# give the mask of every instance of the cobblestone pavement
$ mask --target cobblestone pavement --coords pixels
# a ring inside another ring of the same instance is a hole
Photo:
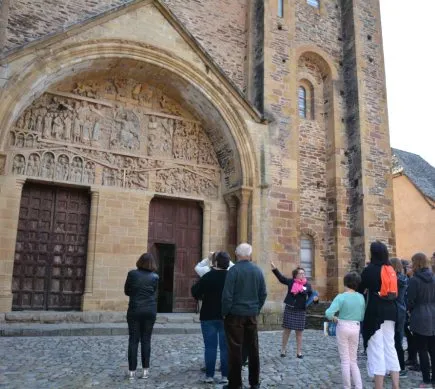
[[[123,336],[97,337],[32,337],[0,338],[0,388],[34,389],[99,388],[144,388],[148,389],[161,388],[212,388],[219,389],[222,385],[201,383],[202,374],[200,369],[203,364],[203,350],[202,337],[198,335],[155,335],[152,339],[152,345],[150,377],[146,380],[136,380],[130,383],[126,377],[127,366],[126,359],[127,337]],[[341,388],[341,377],[338,354],[335,339],[326,337],[319,331],[307,330],[304,334],[304,360],[295,359],[294,338],[292,334],[286,359],[279,356],[281,332],[260,332],[261,374],[261,388]],[[416,388],[421,381],[421,373],[409,372],[408,378],[401,379],[401,388]],[[373,388],[373,383],[367,376],[365,366],[366,359],[361,356],[360,365],[365,388]],[[244,383],[248,385],[247,372],[244,372]],[[390,389],[391,381],[387,379],[385,387]]]

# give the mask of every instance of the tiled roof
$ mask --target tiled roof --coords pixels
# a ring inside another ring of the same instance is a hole
[[[393,174],[397,173],[401,173],[407,176],[414,185],[427,197],[435,201],[435,168],[422,158],[419,155],[392,148],[393,160]]]

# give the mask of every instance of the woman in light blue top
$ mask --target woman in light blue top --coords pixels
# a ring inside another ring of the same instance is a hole
[[[328,319],[338,323],[336,333],[338,347],[341,363],[343,386],[344,389],[351,389],[351,375],[356,389],[362,389],[362,384],[361,375],[357,363],[357,353],[359,341],[360,327],[360,322],[363,320],[365,311],[365,302],[364,298],[360,293],[356,292],[361,281],[360,275],[355,272],[349,272],[344,278],[345,292],[336,296],[331,305],[326,311],[325,315]],[[334,316],[339,311],[339,317]]]

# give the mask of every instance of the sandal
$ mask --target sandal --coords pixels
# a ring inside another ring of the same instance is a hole
[[[297,354],[297,358],[299,359],[303,359],[303,354]]]
[[[280,357],[286,357],[286,351],[281,351]]]

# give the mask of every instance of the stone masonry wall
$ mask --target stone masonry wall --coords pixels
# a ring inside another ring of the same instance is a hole
[[[242,91],[246,89],[245,71],[246,41],[247,0],[222,0],[218,1],[208,0],[162,0],[164,2],[236,85]],[[74,25],[96,17],[105,12],[133,2],[133,0],[101,0],[97,1],[79,0],[60,1],[50,0],[16,0],[11,3],[5,52],[22,47],[29,43],[59,32]]]
[[[247,8],[247,0],[221,0],[217,1],[213,0],[163,0],[185,26],[213,58],[240,90],[245,91],[245,78],[244,71],[247,41],[246,32]]]

